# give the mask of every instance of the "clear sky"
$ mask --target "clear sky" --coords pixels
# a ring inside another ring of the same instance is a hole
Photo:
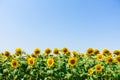
[[[111,50],[116,49],[120,49],[120,0],[0,0],[0,51],[6,50],[10,50],[12,53],[16,47],[20,47],[24,50],[28,52],[32,52],[34,48],[38,47],[43,50],[48,47],[52,48],[57,47],[59,48],[66,47],[70,48],[71,50],[75,49],[81,51],[79,52],[84,52],[88,47],[103,49],[103,48],[107,48]]]

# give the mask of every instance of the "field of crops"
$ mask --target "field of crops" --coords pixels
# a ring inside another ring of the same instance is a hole
[[[120,50],[115,50],[111,52],[111,51],[107,49],[102,49],[104,50],[100,51],[97,49],[89,48],[83,53],[80,52],[75,50],[73,51],[71,51],[67,48],[65,47],[61,49],[57,48],[55,48],[52,50],[49,48],[47,48],[43,51],[42,52],[39,48],[35,48],[31,54],[24,51],[20,48],[16,48],[14,54],[9,52],[10,51],[5,51],[0,53],[0,80],[120,80]]]

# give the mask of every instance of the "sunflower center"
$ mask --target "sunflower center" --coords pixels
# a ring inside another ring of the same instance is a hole
[[[101,67],[97,67],[97,70],[101,70]]]
[[[92,53],[94,51],[90,50],[89,49],[88,53]]]
[[[6,57],[10,56],[10,53],[6,51],[5,54],[5,56],[8,56]]]
[[[108,52],[110,51],[105,51],[106,54],[110,53]]]
[[[73,64],[75,63],[75,60],[71,60],[70,63]]]
[[[119,52],[114,53],[117,55],[119,55]]]
[[[99,56],[99,59],[102,59],[102,56]]]
[[[66,53],[67,51],[67,49],[65,49],[62,51]]]
[[[111,57],[108,61],[108,62],[112,62],[113,60]]]
[[[117,58],[118,62],[120,62],[120,57]]]
[[[57,54],[58,54],[58,50],[55,50],[54,53]]]
[[[64,53],[67,53],[68,51],[65,47],[63,50]]]
[[[95,53],[94,51],[94,54],[98,54],[99,52],[100,51],[96,51]]]
[[[41,52],[39,51],[35,51],[36,54],[39,54]]]
[[[33,64],[33,60],[30,60],[30,64]]]
[[[18,64],[15,62],[13,62],[13,66],[16,66]]]
[[[52,52],[50,50],[46,50],[46,53],[50,54],[48,53]]]
[[[16,51],[20,54],[23,52],[20,51]]]
[[[52,63],[51,59],[49,62],[50,66]]]

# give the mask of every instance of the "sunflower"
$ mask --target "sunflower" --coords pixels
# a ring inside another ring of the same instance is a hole
[[[81,53],[80,56],[84,57],[84,53]]]
[[[77,55],[77,51],[72,51],[73,56],[76,56]]]
[[[93,74],[94,71],[93,68],[90,68],[88,71],[88,72],[90,75]]]
[[[59,49],[58,48],[54,48],[53,53],[55,54],[59,54]]]
[[[72,53],[69,51],[65,53],[68,55],[70,55]]]
[[[47,65],[51,67],[51,65],[52,67],[54,63],[54,59],[53,58],[49,58],[47,61]]]
[[[107,49],[103,49],[102,54],[106,56],[110,56],[111,54],[111,52]]]
[[[22,55],[22,49],[20,48],[16,48],[15,51],[17,55]]]
[[[102,71],[102,67],[101,64],[97,64],[95,67],[96,72],[101,72]]]
[[[39,48],[35,48],[34,51],[35,56],[36,55],[40,54],[40,49]]]
[[[93,53],[95,55],[99,54],[101,52],[97,49],[95,49]]]
[[[112,56],[107,56],[106,58],[106,62],[109,63],[115,62],[114,61],[114,60]]]
[[[16,56],[16,54],[13,54],[12,57],[15,58]]]
[[[89,55],[93,53],[94,52],[93,48],[88,48],[86,51],[86,55]]]
[[[52,52],[50,48],[46,48],[45,51],[46,54],[50,54]]]
[[[103,57],[105,57],[101,54],[97,54],[96,56],[97,60],[101,60],[99,61],[103,60]]]
[[[120,56],[116,56],[116,58],[115,58],[118,63],[120,63]]]
[[[63,49],[62,47],[62,52],[65,53],[67,53],[69,51],[68,48],[64,47]]]
[[[6,57],[10,57],[10,52],[9,51],[5,51],[4,54]]]
[[[26,59],[30,58],[30,55],[28,54],[26,54]]]
[[[33,52],[31,55],[31,57],[36,58],[36,56]]]
[[[34,58],[32,56],[31,58],[27,58],[29,59],[27,60],[29,65],[32,66],[34,65]]]
[[[77,62],[75,57],[69,57],[68,62],[68,63],[70,66],[74,66]]]
[[[115,50],[114,49],[113,54],[118,55],[120,55],[120,50]]]
[[[18,67],[18,61],[16,60],[12,60],[11,63],[11,67],[16,68]]]

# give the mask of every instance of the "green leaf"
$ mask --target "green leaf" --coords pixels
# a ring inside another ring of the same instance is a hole
[[[8,69],[4,69],[3,72],[4,73],[8,73]]]

